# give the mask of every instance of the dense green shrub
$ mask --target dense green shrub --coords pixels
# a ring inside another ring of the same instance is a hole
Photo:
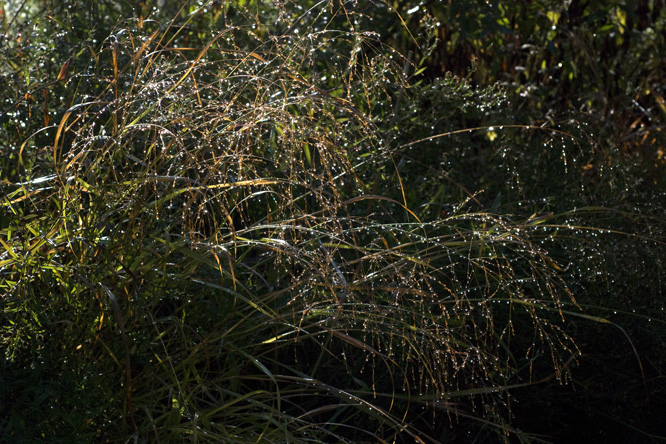
[[[574,380],[577,395],[565,391],[549,407],[542,433],[559,435],[561,442],[583,439],[623,442],[666,433],[656,416],[663,407],[662,378],[664,363],[662,276],[664,227],[664,89],[663,81],[666,8],[664,2],[540,1],[504,3],[470,2],[400,2],[398,7],[409,27],[422,29],[416,44],[397,23],[384,27],[386,35],[397,36],[396,46],[407,52],[417,44],[428,49],[417,62],[431,78],[451,71],[482,87],[500,82],[508,96],[501,116],[476,120],[484,128],[472,134],[460,148],[446,173],[447,180],[474,191],[485,190],[477,198],[492,211],[525,215],[553,213],[548,223],[542,224],[545,246],[558,263],[566,265],[565,279],[586,313],[614,321],[623,327],[645,365],[643,370],[620,331],[612,334],[586,321],[570,323],[572,335],[586,338],[579,369]],[[553,392],[535,390],[521,413],[539,409]],[[582,434],[576,418],[583,418],[593,436]],[[532,125],[531,129],[511,127],[515,124]],[[412,161],[424,163],[414,151]],[[529,414],[527,424],[538,420]]]

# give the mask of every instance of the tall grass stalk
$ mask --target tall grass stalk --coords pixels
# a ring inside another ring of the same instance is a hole
[[[29,366],[44,374],[43,398],[28,405],[20,402],[1,418],[6,437],[33,433],[53,442],[74,435],[92,440],[147,442],[444,442],[448,425],[468,416],[494,428],[500,438],[512,432],[522,440],[530,438],[509,426],[509,388],[553,377],[563,382],[578,349],[562,327],[572,296],[559,275],[560,267],[533,238],[533,227],[542,222],[473,211],[462,201],[450,214],[422,220],[411,207],[392,156],[399,147],[391,147],[381,124],[391,117],[396,95],[410,92],[401,57],[354,23],[366,18],[335,2],[321,2],[295,20],[291,4],[257,11],[234,4],[235,16],[213,35],[195,28],[196,8],[182,22],[122,21],[103,43],[74,55],[92,61],[87,71],[71,72],[67,80],[72,100],[54,122],[25,140],[21,149],[22,179],[3,184],[2,206],[7,222],[1,230],[2,341],[9,372]],[[375,194],[392,186],[401,189],[402,200]],[[38,414],[47,405],[59,414]],[[53,143],[39,145],[45,132]]]

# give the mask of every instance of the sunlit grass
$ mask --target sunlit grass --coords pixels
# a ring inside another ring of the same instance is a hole
[[[396,442],[441,442],[449,424],[471,417],[503,439],[530,439],[509,425],[508,389],[555,379],[565,382],[580,351],[563,326],[568,316],[581,316],[558,263],[541,241],[567,226],[560,215],[509,216],[470,208],[471,194],[450,213],[432,217],[422,208],[412,208],[395,157],[406,145],[395,147],[380,127],[396,110],[396,95],[408,89],[404,61],[366,32],[353,29],[352,14],[322,1],[296,34],[280,39],[248,9],[237,7],[241,19],[213,36],[188,34],[183,29],[150,22],[120,24],[101,46],[77,57],[92,57],[90,73],[72,73],[73,102],[49,128],[52,145],[37,146],[41,131],[23,141],[21,164],[35,167],[21,172],[22,181],[3,183],[2,207],[7,221],[0,234],[3,302],[2,341],[8,358],[55,373],[54,379],[83,393],[83,399],[65,393],[54,395],[56,410],[75,409],[72,420],[52,418],[46,439],[79,433],[119,442]],[[3,423],[9,434],[26,432],[17,407]],[[327,28],[316,28],[326,16]]]

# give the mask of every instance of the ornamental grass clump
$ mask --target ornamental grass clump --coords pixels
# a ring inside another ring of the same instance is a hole
[[[469,209],[474,194],[447,213],[419,218],[400,175],[386,124],[410,94],[409,60],[384,46],[365,27],[370,11],[354,11],[336,2],[320,2],[305,12],[290,4],[258,7],[252,3],[214,10],[214,5],[188,6],[173,21],[121,20],[104,41],[78,52],[66,80],[71,99],[54,121],[23,140],[17,157],[20,179],[3,182],[2,275],[2,334],[6,374],[21,375],[30,367],[44,390],[40,396],[20,398],[26,387],[9,388],[14,405],[0,417],[5,436],[63,440],[73,436],[119,442],[391,442],[442,442],[453,432],[448,426],[472,417],[501,436],[527,437],[510,427],[508,388],[551,378],[564,381],[578,348],[562,328],[563,306],[575,303],[548,252],[530,238],[539,218],[524,220]],[[196,21],[215,13],[206,30]]]

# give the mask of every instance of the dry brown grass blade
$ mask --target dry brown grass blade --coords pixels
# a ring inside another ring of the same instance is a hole
[[[70,57],[62,66],[56,80],[58,82],[66,79],[69,69],[69,67],[74,57]]]

